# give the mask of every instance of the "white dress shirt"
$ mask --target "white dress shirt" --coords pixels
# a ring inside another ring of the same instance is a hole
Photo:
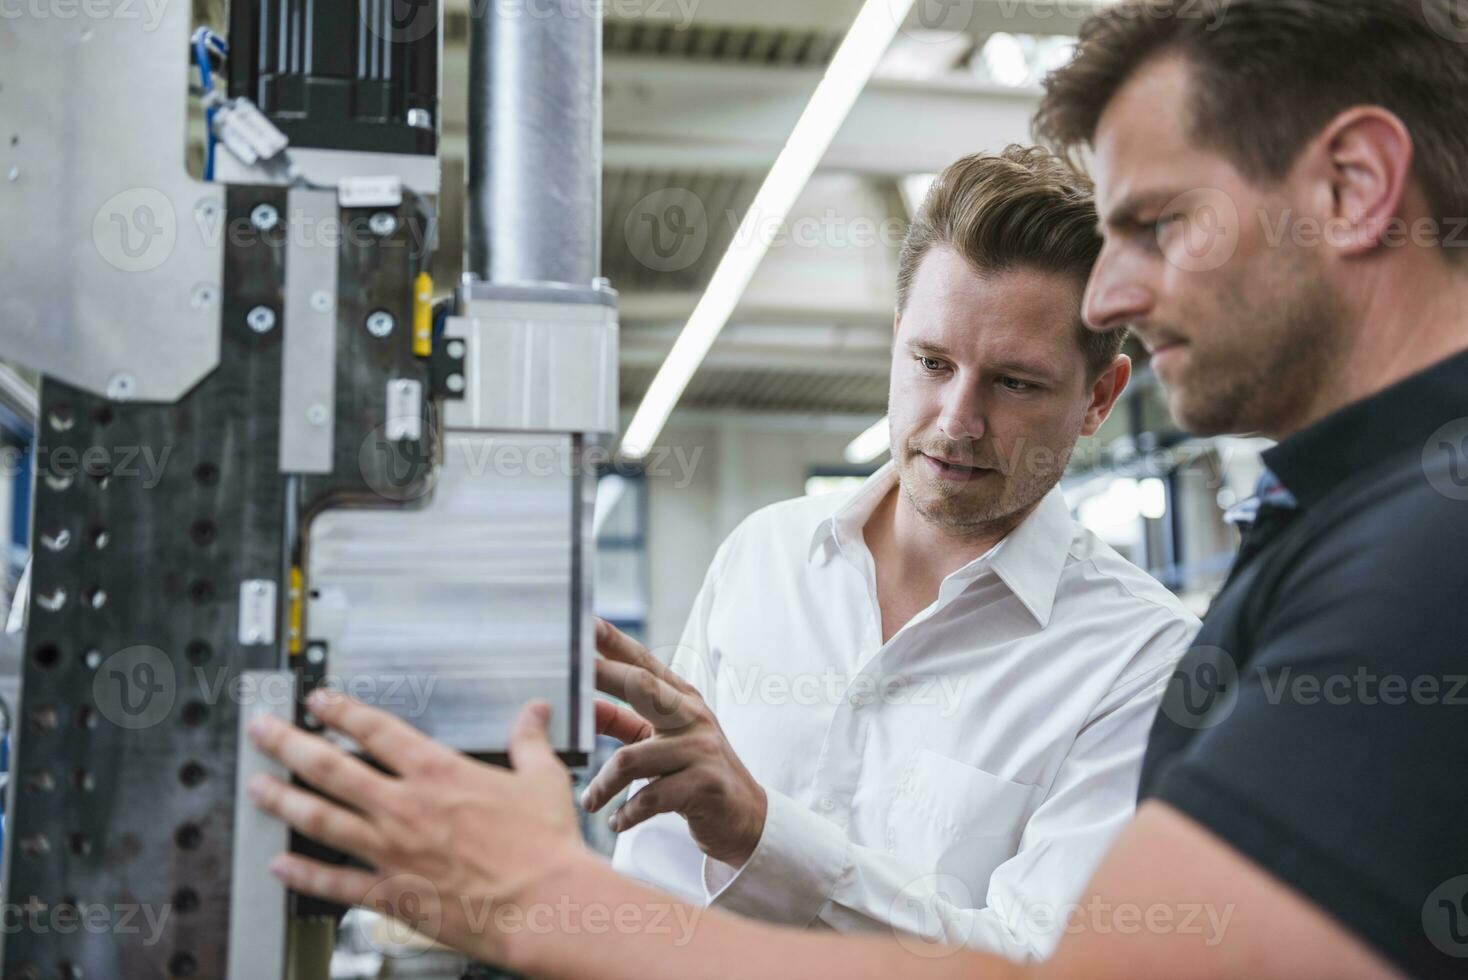
[[[890,463],[855,493],[790,500],[749,517],[719,548],[671,664],[704,695],[742,761],[769,794],[766,824],[756,850],[740,870],[702,856],[678,815],[659,816],[619,836],[614,867],[693,901],[779,923],[850,931],[895,927],[905,942],[969,945],[1019,958],[1047,957],[1064,931],[1065,917],[1133,809],[1147,736],[1166,683],[1200,623],[1167,590],[1073,521],[1058,488],[1000,545],[943,580],[937,599],[883,644],[873,559],[862,528],[898,479]]]

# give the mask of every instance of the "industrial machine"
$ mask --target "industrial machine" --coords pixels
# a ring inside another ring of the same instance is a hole
[[[515,711],[532,696],[551,700],[556,748],[574,765],[592,748],[590,547],[595,468],[616,428],[617,298],[599,274],[601,27],[593,5],[471,5],[467,259],[463,277],[437,301],[429,271],[440,215],[443,14],[437,2],[234,0],[224,30],[196,29],[187,3],[70,19],[33,8],[0,26],[0,358],[40,375],[28,588],[5,825],[4,978],[322,978],[338,909],[283,892],[266,870],[273,852],[309,846],[253,811],[240,787],[266,763],[240,736],[248,718],[271,712],[311,727],[300,698],[316,685],[333,684],[478,757],[501,755]],[[207,131],[202,173],[186,164],[191,109]]]

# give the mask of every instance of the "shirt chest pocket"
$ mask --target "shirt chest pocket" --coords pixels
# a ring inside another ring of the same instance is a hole
[[[887,849],[927,871],[957,876],[973,890],[974,897],[982,901],[992,871],[1014,855],[1030,814],[1041,798],[1039,788],[1011,781],[925,749],[919,749],[893,794],[887,825]]]

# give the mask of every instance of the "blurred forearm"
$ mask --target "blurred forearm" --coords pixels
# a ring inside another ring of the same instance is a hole
[[[920,952],[910,951],[891,936],[862,938],[768,926],[714,910],[685,905],[667,895],[625,879],[600,860],[579,861],[537,882],[516,900],[517,915],[504,918],[513,925],[492,939],[492,947],[502,950],[511,968],[530,977],[566,980],[691,980],[706,977],[722,980],[805,980],[817,976],[889,978],[899,974],[906,980],[1016,980],[1027,975],[1024,967],[968,950],[940,951],[919,943]]]

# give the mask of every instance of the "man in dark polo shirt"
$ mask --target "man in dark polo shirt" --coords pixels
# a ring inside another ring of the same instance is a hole
[[[1153,728],[1140,797],[1181,815],[1317,908],[1399,969],[1414,975],[1468,975],[1468,586],[1468,136],[1468,31],[1436,0],[1240,0],[1220,8],[1221,27],[1135,4],[1105,12],[1087,28],[1076,61],[1050,80],[1039,128],[1063,149],[1091,148],[1106,245],[1090,280],[1085,315],[1093,330],[1133,327],[1148,346],[1177,420],[1196,434],[1258,432],[1283,441],[1264,455],[1267,471],[1235,568],[1170,687]]]
[[[513,742],[513,772],[462,759],[394,719],[345,699],[312,702],[315,716],[359,742],[397,775],[378,774],[305,732],[266,723],[256,741],[347,807],[268,779],[253,789],[263,808],[370,863],[372,874],[281,857],[275,871],[295,888],[409,918],[447,944],[537,977],[680,978],[1329,978],[1468,976],[1468,421],[1468,110],[1468,21],[1452,0],[1129,0],[1103,9],[1084,31],[1075,61],[1049,79],[1039,130],[1063,149],[1089,148],[1106,242],[1087,293],[1086,318],[1096,331],[1133,327],[1147,344],[1178,419],[1198,433],[1259,432],[1278,438],[1237,566],[1165,698],[1152,735],[1137,814],[1074,905],[1020,913],[1068,917],[1067,935],[1050,961],[1024,966],[903,936],[861,940],[766,927],[711,911],[697,912],[619,877],[581,846],[567,781],[544,736],[545,706],[527,708]],[[628,653],[600,667],[649,719],[700,721],[699,700],[655,661]]]

